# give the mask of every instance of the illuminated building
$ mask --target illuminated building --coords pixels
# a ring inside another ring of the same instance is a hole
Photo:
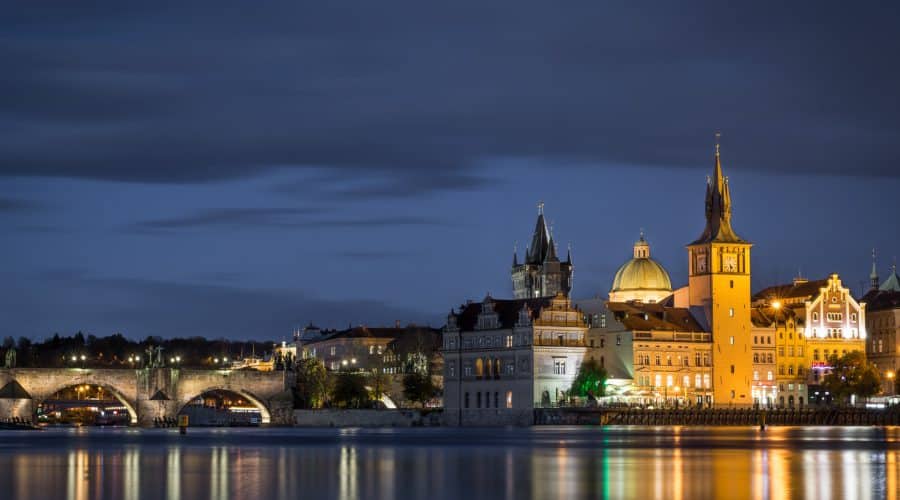
[[[632,258],[620,267],[615,275],[612,287],[609,293],[609,301],[617,302],[639,301],[649,303],[658,302],[672,294],[672,289],[669,275],[661,265],[650,257],[650,245],[645,239],[642,231],[640,237],[634,245]]]
[[[303,342],[300,347],[300,357],[304,359],[313,358],[321,359],[328,370],[335,371],[371,371],[376,370],[389,374],[407,373],[410,364],[427,366],[436,364],[435,358],[439,357],[440,337],[440,329],[410,325],[404,327],[397,325],[393,327],[370,327],[364,326],[354,327],[343,330],[322,330],[318,338]]]
[[[532,238],[530,246],[526,248],[525,261],[520,264],[515,249],[514,253],[511,274],[515,299],[543,297],[552,297],[561,292],[568,296],[572,289],[573,265],[570,250],[564,263],[559,260],[555,243],[551,232],[545,220],[543,210],[543,203],[540,203],[538,217]]]
[[[686,305],[707,325],[712,338],[713,398],[715,404],[746,406],[752,404],[751,389],[752,376],[750,298],[750,256],[751,244],[737,235],[731,226],[732,204],[728,178],[723,175],[718,143],[717,143],[713,176],[707,182],[705,205],[706,225],[700,237],[687,246],[689,261],[689,280]],[[685,300],[676,293],[676,307]]]
[[[848,288],[844,287],[838,275],[832,273],[828,278],[814,281],[797,278],[790,284],[769,287],[754,295],[754,307],[772,307],[777,303],[789,316],[785,332],[779,332],[776,359],[778,378],[788,384],[805,379],[808,385],[808,399],[828,399],[818,387],[830,369],[829,357],[842,355],[852,351],[865,351],[866,327],[866,306],[853,298]],[[802,405],[802,401],[799,393],[797,403]],[[789,399],[785,402],[789,407]]]
[[[772,304],[755,304],[751,312],[753,343],[753,384],[754,402],[765,406],[791,407],[804,404],[807,398],[805,377],[808,367],[804,354],[805,344],[804,336],[797,333],[797,319],[793,310],[776,301]]]
[[[451,425],[473,425],[532,424],[534,406],[551,406],[557,404],[569,390],[586,352],[585,335],[587,328],[581,311],[573,307],[568,298],[562,292],[551,298],[500,300],[488,296],[481,302],[470,302],[449,314],[443,337],[444,379],[444,418]]]
[[[688,309],[659,304],[609,302],[607,306],[615,321],[624,326],[631,347],[634,391],[643,403],[692,404],[713,404],[712,380],[714,356],[712,352],[711,334],[705,330]],[[625,336],[625,332],[614,333],[619,338]]]

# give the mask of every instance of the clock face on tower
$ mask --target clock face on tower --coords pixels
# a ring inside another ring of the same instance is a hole
[[[727,253],[723,255],[723,272],[737,272],[738,267],[737,264],[737,256],[734,254],[729,254]]]
[[[707,258],[706,254],[701,253],[696,255],[696,267],[697,273],[703,273],[707,272]]]

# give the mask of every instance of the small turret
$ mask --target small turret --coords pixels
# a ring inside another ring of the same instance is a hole
[[[876,266],[876,250],[874,247],[872,250],[872,269],[869,277],[870,281],[871,289],[876,291],[879,287],[879,279]]]

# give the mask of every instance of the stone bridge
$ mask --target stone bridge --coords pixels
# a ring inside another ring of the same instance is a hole
[[[292,374],[279,371],[267,372],[248,370],[210,370],[166,368],[123,369],[41,368],[0,369],[0,418],[18,417],[27,419],[33,417],[39,405],[58,391],[74,386],[85,384],[100,386],[120,400],[130,413],[132,425],[151,426],[156,417],[175,417],[187,403],[205,392],[213,390],[226,390],[238,394],[259,408],[263,424],[288,425],[293,424],[293,400],[290,389],[293,384]]]

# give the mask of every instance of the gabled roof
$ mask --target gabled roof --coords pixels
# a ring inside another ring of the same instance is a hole
[[[705,330],[701,324],[688,308],[679,308],[666,306],[658,303],[622,302],[609,302],[606,307],[615,314],[617,320],[624,324],[627,329],[641,331],[655,330],[685,332],[704,332]]]
[[[777,285],[768,287],[758,292],[753,296],[753,300],[792,299],[808,299],[814,297],[819,293],[820,289],[827,286],[828,279],[795,282],[788,284]]]
[[[888,291],[875,290],[871,290],[859,300],[866,303],[866,310],[870,312],[875,311],[900,308],[900,291],[886,290]]]
[[[405,335],[419,331],[435,332],[439,332],[440,330],[428,327],[423,327],[412,325],[404,327],[374,327],[360,326],[337,331],[327,332],[323,332],[323,337],[309,341],[306,345],[310,345],[331,340],[344,339],[358,339],[362,338],[383,339],[395,339]]]
[[[762,327],[766,327],[770,326],[777,321],[783,323],[790,319],[796,320],[797,316],[797,311],[790,307],[784,306],[777,308],[769,306],[764,306],[760,307],[753,307],[751,310],[751,321],[754,326]]]
[[[530,317],[533,321],[539,317],[541,309],[549,306],[554,297],[539,297],[541,298],[518,299],[499,299],[489,298],[498,317],[499,328],[504,329],[513,328],[518,321],[519,313],[526,305],[530,312]],[[473,331],[478,322],[478,317],[482,311],[482,302],[470,302],[460,307],[460,312],[456,314],[457,325],[461,331]]]

